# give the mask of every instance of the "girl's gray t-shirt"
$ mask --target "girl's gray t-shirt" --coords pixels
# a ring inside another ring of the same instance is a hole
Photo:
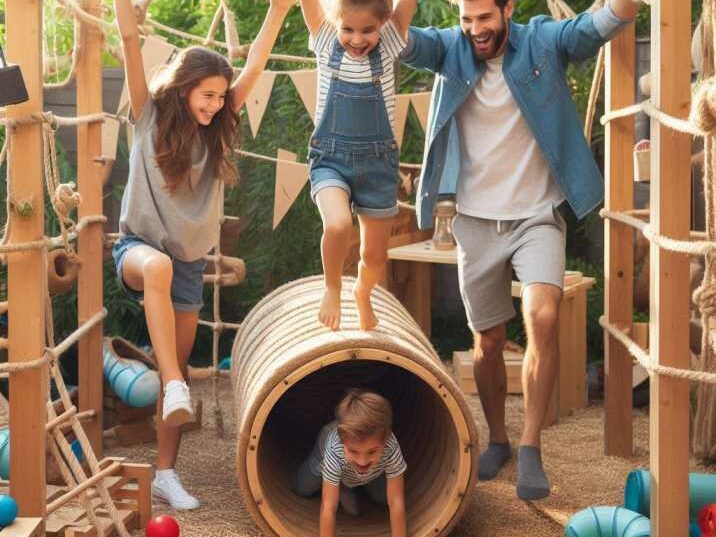
[[[144,106],[134,125],[134,138],[129,160],[129,178],[122,198],[119,228],[122,233],[136,235],[152,246],[182,261],[194,261],[207,254],[217,244],[219,233],[219,209],[222,198],[222,180],[213,176],[206,145],[198,134],[192,150],[192,164],[190,177],[179,184],[172,194],[166,187],[164,178],[155,158],[155,145],[157,110],[152,98],[148,97]]]

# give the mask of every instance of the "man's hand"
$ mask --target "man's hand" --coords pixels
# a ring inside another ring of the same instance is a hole
[[[611,8],[617,16],[623,19],[633,20],[635,17],[641,5],[641,2],[637,0],[607,0]]]

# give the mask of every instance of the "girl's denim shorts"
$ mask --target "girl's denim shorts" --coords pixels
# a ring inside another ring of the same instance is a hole
[[[172,262],[173,274],[171,286],[171,298],[175,311],[188,312],[199,311],[203,306],[203,272],[207,262],[203,258],[189,262],[179,260],[171,257]],[[115,262],[118,279],[122,288],[134,299],[138,301],[143,300],[143,292],[134,290],[128,287],[123,279],[123,263],[127,252],[133,247],[148,244],[136,235],[126,235],[114,243],[112,251],[113,258]]]

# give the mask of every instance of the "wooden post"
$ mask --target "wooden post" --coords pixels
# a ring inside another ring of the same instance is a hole
[[[45,500],[45,438],[46,404],[48,396],[48,368],[43,367],[11,374],[10,384],[11,476],[10,493],[18,503],[20,517],[44,517],[46,509]],[[41,358],[45,344],[46,253],[42,249],[8,254],[8,278],[9,362],[20,362]],[[42,128],[40,124],[19,127],[8,133],[11,139],[8,161],[8,196],[13,205],[26,200],[34,206],[29,216],[21,217],[12,208],[7,218],[12,222],[10,242],[15,243],[42,239],[44,232],[44,206]],[[42,111],[43,105],[42,81],[42,0],[8,0],[5,9],[8,60],[20,65],[28,90],[29,102],[7,108],[8,118],[16,118]]]
[[[102,324],[100,323],[79,341],[79,411],[95,410],[95,419],[84,424],[87,435],[98,458],[102,458],[102,392],[103,388],[102,357]],[[81,324],[103,308],[103,227],[101,223],[93,223],[82,231],[78,239],[78,251],[82,261],[78,281],[78,320]],[[102,111],[102,77],[101,54],[103,35],[96,26],[81,22],[78,48],[81,52],[77,67],[77,115],[93,114]],[[101,123],[79,125],[77,135],[77,163],[79,191],[82,197],[78,216],[102,215],[102,164],[93,160],[101,155]],[[100,17],[100,0],[82,0],[82,8]]]
[[[657,374],[650,379],[650,402],[651,532],[654,537],[681,537],[688,526],[689,398],[687,381]],[[688,369],[690,365],[689,342],[689,261],[686,255],[673,253],[651,246],[650,355],[662,365]],[[687,2],[653,2],[651,14],[652,101],[655,107],[670,115],[682,118],[688,117],[690,101],[690,56],[691,4]],[[656,233],[688,241],[690,217],[690,136],[664,127],[652,118],[651,123],[651,225]]]
[[[633,445],[632,420],[632,359],[624,346],[609,335],[605,335],[605,426],[604,435],[605,451],[606,455],[627,456],[632,454]],[[632,319],[633,273],[633,229],[608,218],[605,222],[605,314],[609,322],[630,328]],[[634,117],[628,117],[610,121],[605,128],[605,181],[606,185],[605,208],[614,211],[633,209],[633,183],[632,148],[634,141]],[[635,29],[633,23],[606,45],[605,94],[605,108],[607,112],[634,104]]]

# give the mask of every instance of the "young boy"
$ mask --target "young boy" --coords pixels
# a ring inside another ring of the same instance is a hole
[[[320,515],[320,537],[335,537],[336,512],[339,501],[345,511],[355,516],[359,515],[356,487],[362,487],[375,502],[388,505],[392,537],[407,537],[404,495],[404,474],[406,467],[398,442],[392,431],[392,410],[389,402],[379,394],[351,388],[336,408],[336,420],[329,423],[322,428],[310,456],[299,467],[294,488],[297,494],[308,497],[321,490],[322,496]]]

